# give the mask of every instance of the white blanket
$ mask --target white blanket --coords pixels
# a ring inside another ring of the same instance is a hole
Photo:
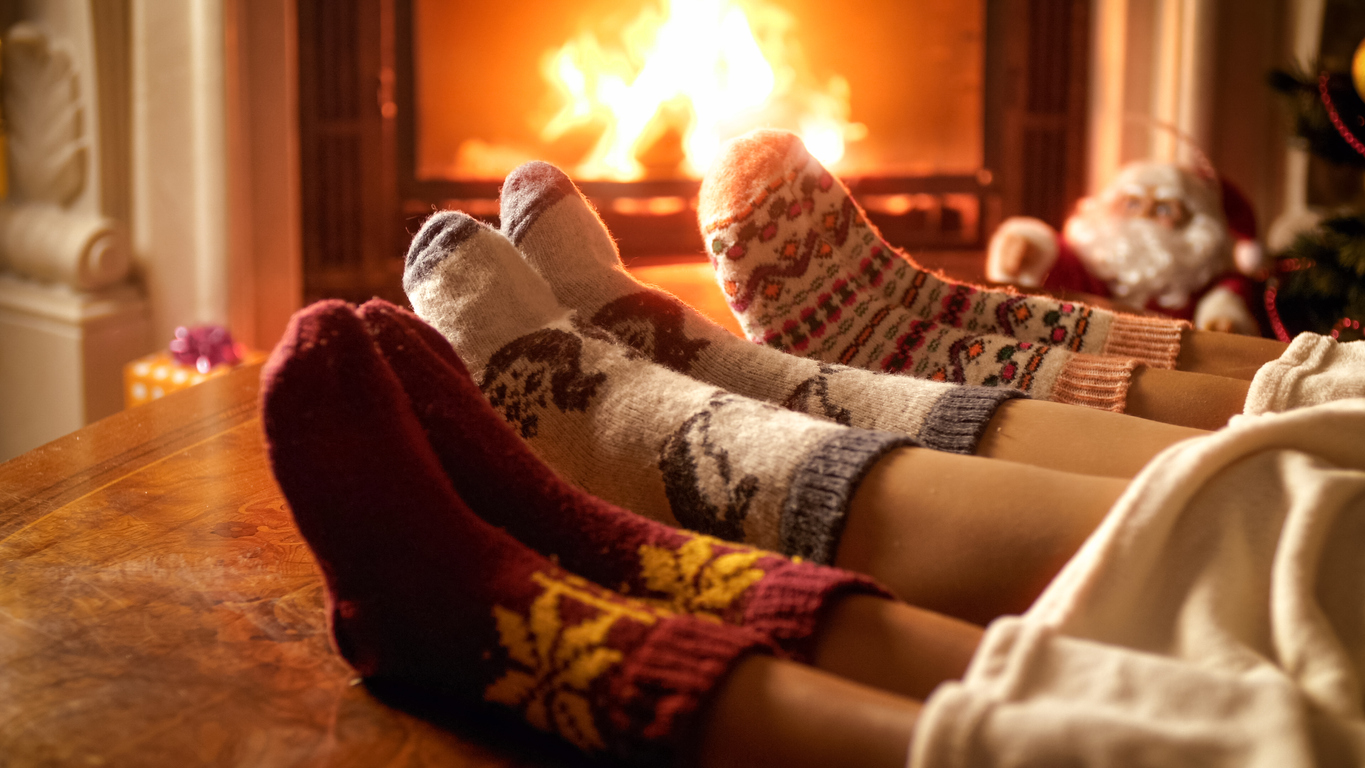
[[[911,766],[1236,766],[1365,765],[1365,400],[1347,400],[1281,414],[1237,417],[1222,431],[1173,446],[1145,467],[1101,526],[1027,613],[993,622],[963,682],[941,686],[927,702],[911,745]]]
[[[1244,405],[1244,413],[1252,415],[1274,412],[1281,412],[1342,399],[1365,397],[1365,341],[1341,343],[1330,337],[1306,332],[1298,335],[1278,358],[1263,365],[1253,378]]]

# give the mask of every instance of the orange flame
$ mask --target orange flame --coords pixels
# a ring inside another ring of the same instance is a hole
[[[583,125],[602,125],[600,139],[575,172],[581,178],[637,179],[647,174],[641,156],[674,134],[683,154],[672,163],[679,172],[697,175],[704,171],[725,140],[758,126],[784,127],[801,135],[810,151],[827,166],[834,166],[843,155],[846,141],[860,139],[866,128],[848,121],[849,89],[847,81],[836,75],[821,86],[800,67],[801,53],[790,40],[791,18],[787,13],[749,0],[749,15],[737,0],[663,0],[662,12],[648,9],[623,34],[624,50],[609,50],[589,33],[569,42],[546,58],[544,75],[564,98],[564,106],[544,127],[540,137],[548,143]]]

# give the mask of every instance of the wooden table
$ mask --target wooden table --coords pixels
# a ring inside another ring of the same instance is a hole
[[[547,741],[475,716],[443,716],[443,728],[380,703],[330,648],[324,624],[320,573],[294,525],[265,460],[256,399],[259,366],[251,366],[102,421],[0,465],[0,766],[274,766],[319,765],[387,766],[542,766],[584,762]]]
[[[441,726],[387,706],[366,690],[329,646],[324,624],[320,575],[285,506],[265,459],[256,402],[259,366],[251,366],[122,413],[0,465],[0,766],[278,766],[345,765],[359,768],[430,765],[482,767],[584,765],[586,761],[546,738],[475,715],[421,710]],[[711,275],[695,266],[649,272],[644,278],[660,282],[737,332]]]

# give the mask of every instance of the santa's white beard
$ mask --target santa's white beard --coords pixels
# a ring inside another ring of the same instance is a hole
[[[1085,206],[1067,221],[1064,237],[1091,274],[1107,284],[1114,296],[1137,306],[1142,306],[1154,299],[1159,307],[1178,310],[1189,302],[1191,294],[1203,287],[1215,276],[1229,269],[1228,240],[1224,224],[1207,214],[1197,214],[1182,228],[1174,230],[1150,219],[1114,216],[1097,205]]]

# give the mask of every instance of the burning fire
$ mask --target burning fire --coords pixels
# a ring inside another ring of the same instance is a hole
[[[542,128],[541,139],[550,143],[572,130],[600,127],[600,138],[574,173],[582,178],[639,179],[652,168],[699,175],[715,156],[724,140],[759,126],[780,127],[799,133],[812,153],[827,166],[834,166],[844,154],[845,142],[861,139],[866,129],[847,120],[850,93],[847,81],[837,75],[821,85],[803,69],[801,53],[790,37],[791,15],[755,0],[662,0],[662,10],[648,9],[624,32],[622,49],[610,49],[589,33],[570,41],[546,59],[545,76],[564,98],[564,107]]]

